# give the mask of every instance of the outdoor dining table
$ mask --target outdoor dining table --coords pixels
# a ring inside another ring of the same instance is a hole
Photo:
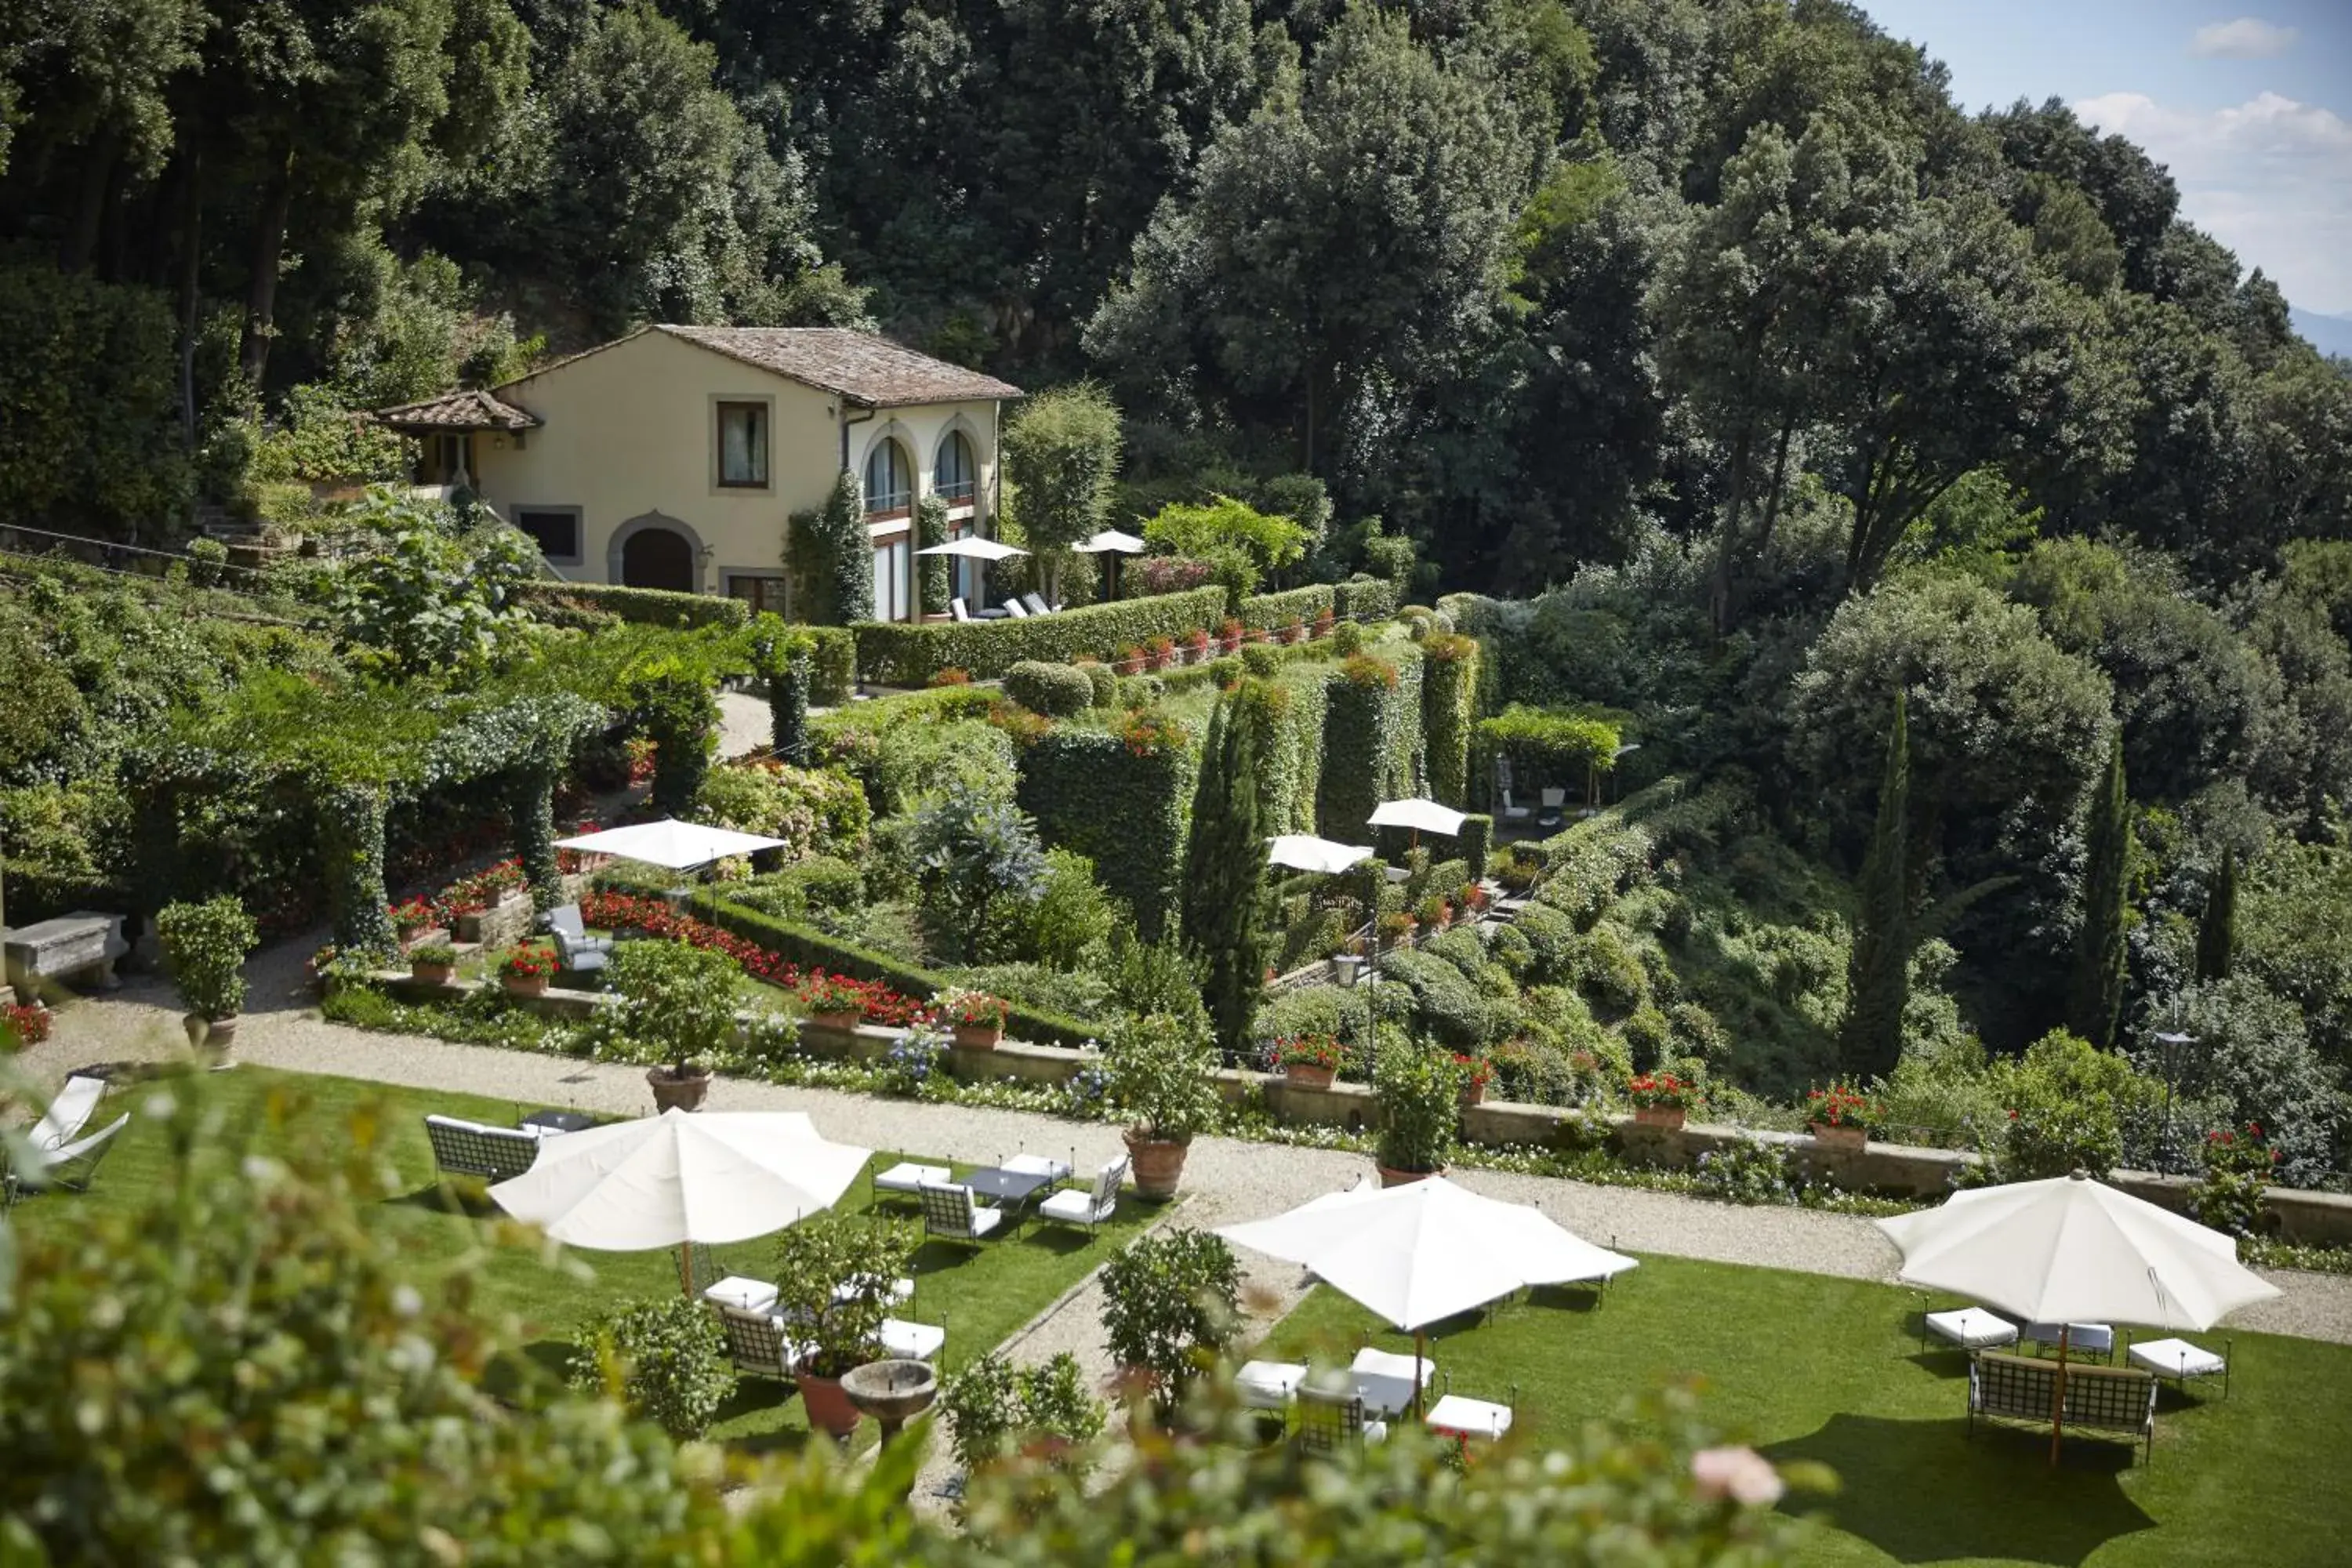
[[[1055,1186],[1057,1177],[1041,1173],[987,1168],[972,1172],[961,1181],[976,1195],[993,1199],[1009,1210],[1017,1220],[1024,1213],[1029,1200],[1042,1191]]]

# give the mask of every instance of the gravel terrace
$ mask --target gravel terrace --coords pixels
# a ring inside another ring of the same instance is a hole
[[[237,1059],[261,1066],[511,1100],[520,1110],[555,1105],[615,1114],[651,1112],[643,1068],[366,1032],[320,1018],[299,973],[305,942],[279,943],[249,966],[253,992],[235,1050]],[[1590,1240],[1624,1249],[1846,1277],[1892,1280],[1898,1255],[1866,1219],[1793,1208],[1738,1206],[1676,1194],[1472,1170],[1456,1174],[1465,1187],[1534,1205]],[[961,1161],[992,1162],[1022,1150],[1071,1155],[1082,1172],[1122,1152],[1117,1128],[997,1110],[896,1100],[719,1078],[708,1102],[711,1110],[796,1110],[811,1113],[829,1136],[878,1149],[933,1153]],[[1203,1226],[1268,1215],[1371,1174],[1370,1160],[1355,1153],[1202,1137],[1193,1144],[1171,1220]],[[166,984],[141,976],[112,994],[81,999],[60,1012],[52,1039],[23,1053],[19,1065],[51,1084],[79,1065],[185,1055],[176,1004]],[[2352,1343],[2352,1278],[2276,1271],[2284,1296],[2234,1314],[2231,1327]],[[1105,1381],[1112,1371],[1099,1334],[1099,1288],[1092,1275],[1006,1342],[1009,1354],[1029,1363],[1067,1349]],[[1297,1270],[1243,1252],[1253,1339],[1294,1305],[1303,1287]],[[951,1468],[936,1456],[919,1490],[927,1496]]]

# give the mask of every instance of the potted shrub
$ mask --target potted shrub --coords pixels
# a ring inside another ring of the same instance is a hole
[[[796,994],[806,1014],[806,1022],[814,1026],[845,1032],[854,1030],[862,1019],[866,993],[866,985],[846,976],[814,971],[803,980]]]
[[[1004,1001],[982,992],[954,988],[940,993],[935,999],[935,1010],[940,1017],[951,1025],[956,1045],[968,1048],[992,1049],[1001,1039],[1010,1009]]]
[[[1229,1342],[1238,1321],[1240,1271],[1233,1252],[1222,1238],[1200,1229],[1175,1228],[1146,1234],[1120,1249],[1101,1269],[1106,1343],[1129,1388],[1148,1389],[1162,1415],[1173,1412],[1205,1362]]]
[[[861,1417],[839,1384],[843,1374],[874,1358],[880,1327],[893,1307],[895,1281],[906,1275],[919,1237],[911,1222],[827,1213],[804,1219],[780,1233],[775,1257],[778,1310],[795,1342],[808,1347],[794,1369],[810,1426],[845,1442]]]
[[[1210,1043],[1197,1023],[1161,1012],[1133,1018],[1114,1031],[1105,1049],[1106,1095],[1110,1104],[1127,1117],[1126,1137],[1138,1194],[1147,1199],[1166,1199],[1176,1192],[1191,1141],[1197,1132],[1213,1125],[1222,1106],[1214,1077],[1215,1058]]]
[[[231,1047],[247,989],[241,966],[258,943],[257,924],[234,896],[224,895],[200,902],[173,902],[156,916],[157,936],[186,1013],[183,1019],[193,1048],[208,1046],[222,1052]]]
[[[1279,627],[1276,639],[1284,645],[1294,645],[1303,640],[1306,634],[1305,623],[1298,617],[1294,616]]]
[[[739,1382],[716,1320],[702,1300],[674,1295],[634,1302],[583,1328],[575,1335],[567,1370],[570,1385],[584,1393],[613,1392],[621,1397],[634,1415],[655,1422],[676,1441],[701,1438]]]
[[[1311,637],[1319,640],[1330,636],[1336,624],[1336,616],[1333,610],[1327,607],[1319,612],[1313,622],[1310,630]]]
[[[1162,635],[1152,637],[1147,645],[1147,667],[1150,671],[1158,672],[1165,669],[1174,658],[1174,642],[1172,637]]]
[[[509,950],[499,960],[496,969],[508,994],[518,995],[540,995],[545,993],[559,965],[552,951],[532,944],[520,944]]]
[[[1082,1367],[1072,1353],[1065,1350],[1040,1366],[1016,1368],[1000,1352],[991,1352],[973,1363],[949,1383],[939,1402],[950,1423],[951,1449],[967,1472],[976,1471],[1016,1447],[1024,1458],[1062,1464],[1071,1451],[1092,1442],[1104,1429],[1107,1407],[1088,1391]]]
[[[1626,1085],[1637,1124],[1676,1131],[1685,1125],[1687,1109],[1697,1099],[1696,1086],[1669,1071],[1636,1075]]]
[[[1444,930],[1450,923],[1451,909],[1443,897],[1433,892],[1423,897],[1414,908],[1413,914],[1416,921],[1422,927],[1433,931]]]
[[[1210,636],[1204,629],[1195,629],[1183,636],[1182,644],[1185,653],[1185,661],[1188,665],[1206,663],[1209,658]]]
[[[1127,645],[1118,650],[1114,667],[1116,673],[1122,676],[1132,676],[1144,672],[1145,656],[1142,648],[1135,645]]]
[[[1392,910],[1379,914],[1376,923],[1376,931],[1382,943],[1392,948],[1409,942],[1416,925],[1412,914],[1401,910]]]
[[[622,996],[621,1026],[627,1037],[665,1059],[646,1074],[658,1110],[698,1109],[708,1094],[712,1072],[702,1061],[732,1043],[737,1027],[734,988],[739,971],[734,961],[719,951],[693,946],[682,941],[623,942],[615,948],[606,971],[609,984]]]
[[[1493,1076],[1493,1066],[1486,1057],[1454,1053],[1453,1059],[1463,1074],[1459,1102],[1462,1107],[1465,1108],[1480,1104]]]
[[[1378,1052],[1372,1081],[1381,1121],[1376,1159],[1383,1186],[1403,1184],[1442,1173],[1454,1144],[1465,1076],[1452,1054],[1426,1045],[1400,1042]]]
[[[1883,1108],[1853,1087],[1839,1081],[1825,1089],[1809,1090],[1806,1108],[1811,1133],[1822,1149],[1858,1150],[1865,1145],[1872,1131],[1883,1124]]]
[[[423,983],[436,985],[446,985],[451,982],[457,960],[456,947],[445,942],[421,944],[409,949],[408,955],[412,978]]]
[[[1342,1048],[1336,1036],[1312,1033],[1279,1038],[1275,1042],[1274,1061],[1288,1081],[1307,1088],[1328,1088],[1342,1060]]]
[[[1237,653],[1243,644],[1244,629],[1238,618],[1227,617],[1221,624],[1219,640],[1223,653],[1229,655]]]

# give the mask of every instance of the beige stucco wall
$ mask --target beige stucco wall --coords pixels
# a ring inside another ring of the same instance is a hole
[[[842,428],[835,399],[828,394],[658,331],[649,331],[501,388],[498,395],[544,421],[523,438],[478,437],[474,458],[478,488],[498,509],[578,508],[582,516],[582,554],[577,563],[556,563],[558,572],[578,582],[620,582],[616,538],[633,522],[658,513],[702,550],[699,590],[724,593],[729,572],[780,574],[789,513],[822,504],[841,466]],[[993,404],[982,402],[849,411],[849,462],[859,474],[875,442],[888,435],[905,443],[919,486],[928,491],[939,447],[950,428],[963,429],[977,457],[982,510],[994,492]],[[718,486],[716,463],[717,404],[722,401],[767,401],[772,407],[769,488],[760,491]]]

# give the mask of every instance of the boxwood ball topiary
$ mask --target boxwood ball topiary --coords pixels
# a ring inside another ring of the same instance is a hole
[[[1015,664],[1003,675],[1003,690],[1015,700],[1036,712],[1063,718],[1079,713],[1095,703],[1095,684],[1086,671],[1067,664],[1026,660]]]
[[[1098,661],[1087,661],[1076,667],[1085,674],[1090,684],[1093,707],[1108,708],[1116,705],[1118,691],[1118,676],[1110,667]]]

